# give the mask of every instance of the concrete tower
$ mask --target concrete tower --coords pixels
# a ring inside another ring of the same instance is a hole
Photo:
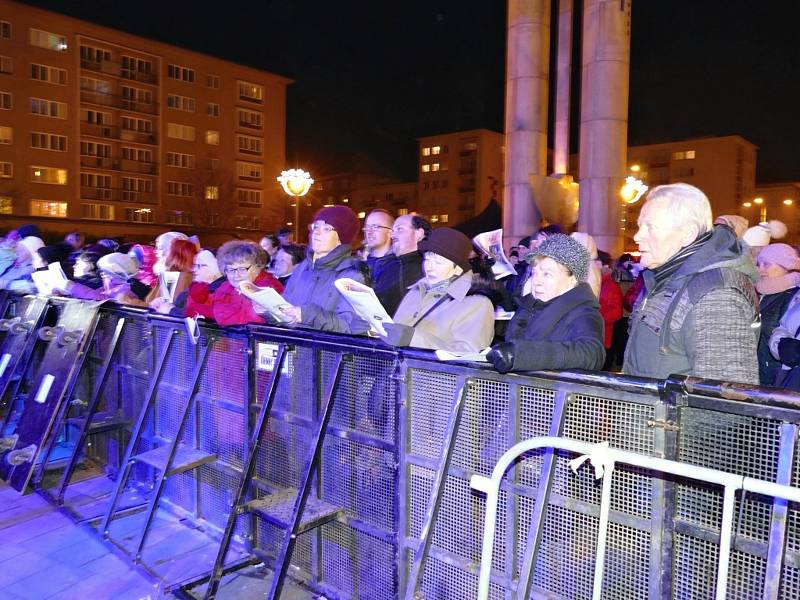
[[[584,0],[581,107],[580,115],[579,215],[578,228],[593,235],[599,248],[616,255],[621,252],[623,241],[620,228],[620,190],[626,173],[630,50],[630,14],[631,0]]]
[[[505,130],[506,138],[503,222],[505,238],[515,241],[531,233],[538,227],[540,216],[529,181],[529,175],[547,175],[547,136],[550,24],[550,0],[509,0],[507,27],[507,69],[505,115]]]

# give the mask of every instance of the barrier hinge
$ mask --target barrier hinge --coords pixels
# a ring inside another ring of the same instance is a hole
[[[677,423],[673,421],[666,420],[650,419],[647,423],[648,427],[655,427],[663,429],[667,431],[671,431],[675,432],[679,431],[679,427]]]

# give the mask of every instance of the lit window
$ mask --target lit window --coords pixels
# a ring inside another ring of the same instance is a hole
[[[435,215],[435,214],[430,217],[430,222],[433,223],[438,223],[439,219],[438,215]]]
[[[13,94],[6,92],[0,92],[0,110],[9,110],[13,109]]]
[[[429,147],[423,147],[422,150],[422,156],[430,156],[431,152],[431,148]]]
[[[398,216],[400,216],[407,215],[409,212],[407,208],[399,208],[397,212]]]
[[[220,141],[220,135],[219,131],[211,130],[206,130],[206,143],[210,145],[219,145]]]
[[[175,123],[168,123],[167,134],[169,138],[178,139],[188,141],[195,141],[195,129],[193,126],[183,125]]]
[[[150,223],[154,222],[152,210],[148,208],[125,208],[125,219],[128,221],[144,223]]]
[[[8,196],[0,196],[0,214],[13,214],[13,199]]]
[[[440,170],[440,164],[438,163],[433,163],[431,166],[431,171],[432,171],[436,172]]]
[[[695,159],[695,151],[693,150],[688,150],[690,151],[686,151],[686,160]]]
[[[13,178],[13,163],[9,162],[0,162],[0,178]]]
[[[204,193],[204,198],[207,200],[219,200],[219,186],[205,186]]]
[[[30,200],[30,212],[31,216],[38,216],[51,217],[66,218],[67,214],[67,202],[56,202],[44,200]]]
[[[444,214],[440,215],[440,222],[443,223],[447,223],[449,219],[449,215],[447,214]]]
[[[58,168],[38,166],[31,166],[30,171],[31,181],[35,183],[51,184],[56,185],[67,185],[67,170]]]
[[[435,155],[439,155],[441,152],[441,147],[439,146],[433,146],[431,149],[431,154]]]
[[[430,172],[430,165],[428,164],[423,164],[421,168],[422,172],[425,173]]]
[[[246,100],[252,102],[259,103],[263,102],[263,96],[264,88],[260,85],[243,81],[238,81],[239,95],[239,99]]]
[[[366,212],[363,211],[359,212],[358,215],[357,215],[359,219],[362,219],[366,217]]]
[[[62,36],[41,30],[30,28],[30,44],[35,46],[57,51],[66,51],[68,47],[66,38]]]

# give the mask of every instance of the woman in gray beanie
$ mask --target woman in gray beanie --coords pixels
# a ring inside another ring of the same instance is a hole
[[[562,233],[546,238],[529,257],[533,268],[531,292],[519,299],[519,306],[508,327],[505,342],[495,345],[486,357],[499,372],[518,371],[580,369],[599,370],[605,360],[604,337],[604,326],[597,299],[587,282],[589,263],[588,251],[577,241]]]

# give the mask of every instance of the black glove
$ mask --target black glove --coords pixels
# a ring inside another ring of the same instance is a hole
[[[515,356],[514,345],[512,342],[504,342],[494,345],[486,356],[487,360],[501,373],[506,373],[512,370]]]
[[[395,346],[408,346],[412,339],[414,332],[414,328],[410,326],[396,323],[382,323],[387,335],[383,338],[386,343]]]
[[[789,337],[780,339],[778,346],[779,358],[783,364],[792,367],[800,365],[800,340]]]

